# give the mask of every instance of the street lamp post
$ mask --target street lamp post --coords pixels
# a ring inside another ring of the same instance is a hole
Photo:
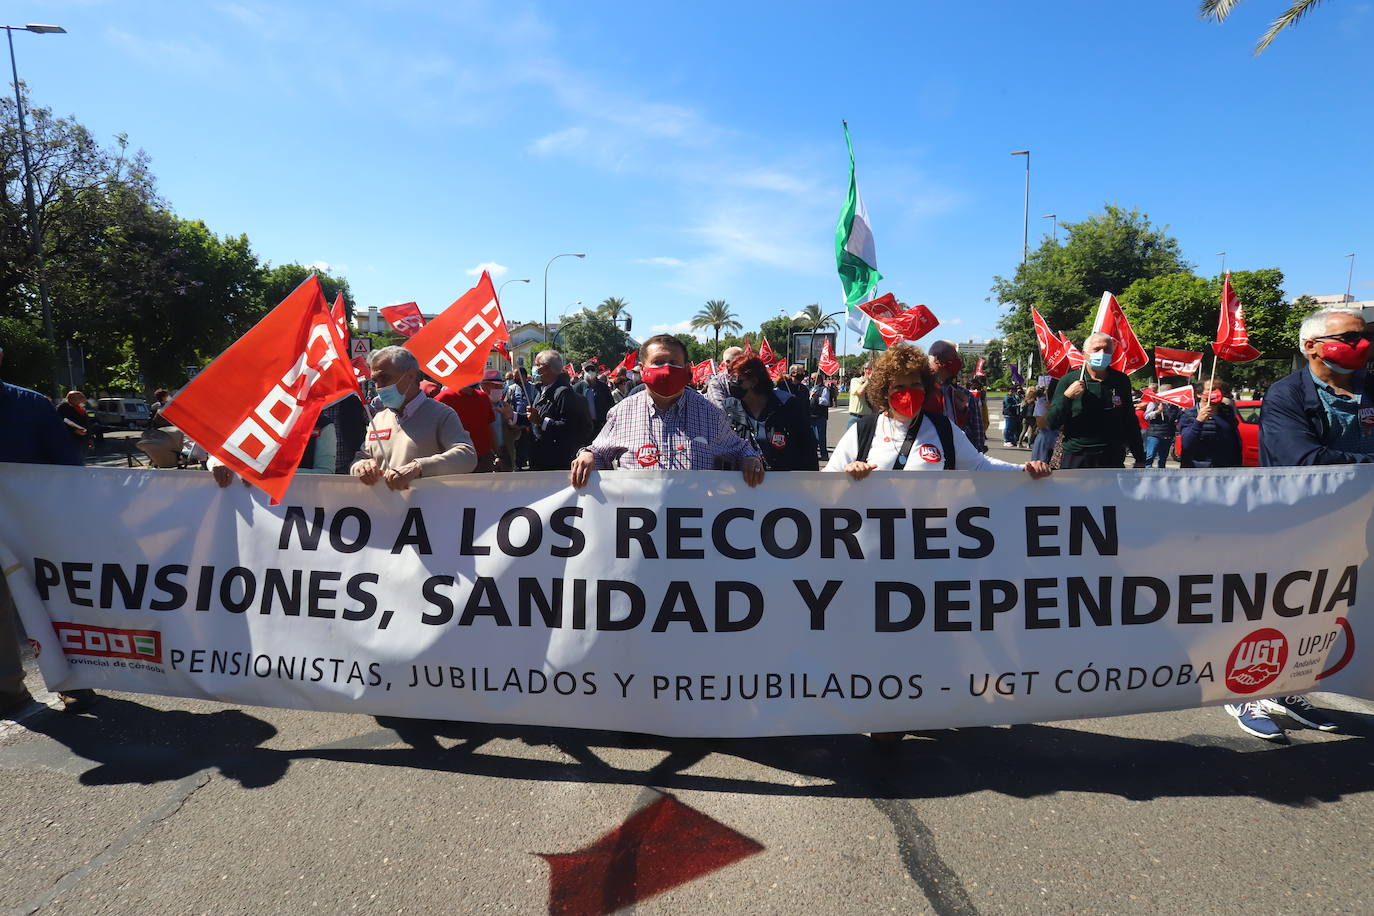
[[[548,274],[549,268],[554,261],[562,257],[571,256],[581,259],[585,258],[585,253],[563,253],[550,258],[546,265],[544,273],[544,320],[545,342],[548,343],[549,339],[548,304]]]
[[[23,26],[0,26],[6,30],[10,55],[25,185],[25,203],[30,232],[30,243],[35,262],[36,276],[45,336],[52,351],[53,369],[52,392],[54,397],[59,395],[57,354],[54,328],[48,295],[41,230],[37,215],[33,184],[31,156],[27,138],[24,109],[13,43],[13,31],[20,30],[41,34],[65,33],[65,28],[53,25],[30,24]]]
[[[1348,274],[1347,286],[1345,294],[1346,298],[1345,301],[1351,301],[1351,293],[1353,277],[1353,267],[1355,259],[1355,253],[1350,253],[1345,256],[1350,259]]]
[[[1224,251],[1216,252],[1216,256],[1221,257],[1221,272],[1224,278],[1226,271],[1226,259],[1228,252]]]
[[[1028,220],[1031,152],[1029,149],[1010,152],[1012,156],[1022,155],[1026,156],[1025,193],[1023,216],[1023,256],[1022,263],[1024,264],[1028,257]]]
[[[1042,218],[1048,218],[1052,220],[1052,237],[1057,244],[1057,214],[1052,213],[1043,215]]]
[[[499,303],[501,292],[505,286],[513,282],[522,282],[527,284],[531,282],[531,279],[523,278],[518,279],[514,278],[503,282],[497,290],[497,298]]]

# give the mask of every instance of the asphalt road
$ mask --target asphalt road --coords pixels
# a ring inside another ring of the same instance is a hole
[[[724,741],[637,739],[613,733],[481,726],[232,706],[209,702],[113,693],[79,717],[35,706],[20,723],[0,723],[0,912],[85,914],[542,912],[735,913],[1374,913],[1374,875],[1369,847],[1374,812],[1374,704],[1314,693],[1343,728],[1330,734],[1293,728],[1288,747],[1246,737],[1219,709],[1018,726],[914,733],[889,749],[860,736]],[[844,416],[831,417],[832,443],[843,429]]]

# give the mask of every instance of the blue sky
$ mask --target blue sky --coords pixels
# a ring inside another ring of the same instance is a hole
[[[1111,202],[1143,210],[1179,237],[1186,257],[1210,274],[1226,249],[1232,269],[1281,267],[1289,294],[1344,292],[1348,252],[1356,252],[1354,295],[1374,299],[1374,69],[1374,2],[1327,3],[1256,59],[1250,49],[1286,0],[1247,0],[1224,26],[1199,21],[1195,2],[735,3],[699,2],[259,2],[255,0],[33,0],[6,4],[7,23],[57,22],[69,35],[15,34],[19,67],[36,103],[75,116],[105,140],[122,131],[151,155],[161,192],[178,212],[224,234],[246,233],[264,260],[327,264],[348,278],[361,307],[416,300],[428,311],[443,307],[471,285],[477,265],[494,264],[497,282],[520,277],[502,296],[508,321],[541,320],[544,264],[558,252],[587,252],[552,265],[548,296],[551,316],[614,295],[628,299],[637,332],[681,328],[708,298],[726,299],[748,327],[811,302],[841,308],[832,237],[848,179],[841,118],[849,119],[886,292],[929,305],[955,340],[993,335],[999,307],[986,301],[994,275],[1013,272],[1021,251],[1024,160],[1009,151],[1031,148],[1031,245],[1051,228],[1043,213],[1079,221]]]

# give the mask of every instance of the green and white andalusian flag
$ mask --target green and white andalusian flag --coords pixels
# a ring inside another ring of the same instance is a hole
[[[877,269],[874,240],[865,207],[857,189],[852,142],[845,122],[844,130],[850,159],[850,178],[847,196],[836,230],[836,251],[837,265],[847,305],[847,324],[861,339],[863,348],[874,350],[887,349],[880,333],[866,314],[856,308],[857,304],[871,300],[882,276]]]

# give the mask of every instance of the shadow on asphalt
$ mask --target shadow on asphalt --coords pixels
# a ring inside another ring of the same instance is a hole
[[[85,716],[42,715],[24,724],[96,765],[80,774],[83,785],[170,782],[203,769],[213,769],[249,789],[280,781],[294,760],[321,760],[526,780],[634,785],[669,789],[830,798],[938,798],[990,790],[1021,799],[1063,792],[1091,792],[1141,800],[1169,797],[1250,797],[1290,806],[1307,806],[1374,789],[1370,739],[1374,737],[1374,716],[1330,711],[1343,730],[1338,739],[1293,728],[1294,744],[1280,747],[1244,736],[1190,735],[1175,741],[1105,735],[1048,724],[916,732],[896,746],[879,746],[863,735],[752,739],[679,739],[588,730],[503,726],[379,717],[382,728],[319,747],[285,751],[259,747],[278,733],[272,724],[236,709],[205,713],[159,710],[107,695]],[[804,783],[688,772],[713,755],[729,755],[802,778]],[[650,768],[614,766],[598,750],[622,748],[664,752],[665,756]],[[556,748],[572,762],[535,759],[487,747],[498,740]]]

